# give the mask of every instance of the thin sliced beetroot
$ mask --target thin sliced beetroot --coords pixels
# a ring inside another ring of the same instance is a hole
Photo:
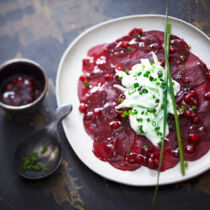
[[[123,110],[116,110],[115,107],[119,104],[118,100],[124,98],[123,94],[113,85],[120,84],[120,80],[115,77],[115,69],[122,70],[130,69],[134,65],[140,62],[140,58],[149,58],[152,62],[152,56],[151,52],[155,52],[160,62],[164,67],[164,51],[163,46],[164,38],[164,33],[160,31],[151,31],[143,32],[142,29],[133,29],[129,34],[119,39],[112,43],[99,45],[89,50],[87,58],[83,60],[83,69],[84,75],[79,79],[78,86],[78,94],[80,101],[85,108],[81,111],[84,112],[84,127],[93,140],[93,152],[99,159],[109,162],[112,166],[121,170],[127,170],[132,171],[142,166],[157,170],[159,161],[160,151],[159,146],[154,146],[151,141],[144,137],[136,134],[130,127],[128,117],[122,117]],[[197,57],[190,52],[187,44],[184,40],[172,35],[170,49],[170,62],[172,75],[175,80],[179,82],[181,87],[180,92],[176,95],[176,100],[179,108],[182,106],[186,107],[185,111],[180,116],[181,131],[184,148],[184,154],[185,160],[192,161],[198,159],[208,152],[210,147],[210,120],[209,116],[210,110],[210,100],[206,94],[210,91],[210,74],[205,64]],[[179,153],[177,143],[175,125],[173,119],[169,118],[168,122],[172,127],[165,143],[161,172],[175,166],[179,160]],[[200,140],[192,142],[190,135],[195,137],[198,136]]]

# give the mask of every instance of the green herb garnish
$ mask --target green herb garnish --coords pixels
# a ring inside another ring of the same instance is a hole
[[[44,168],[43,170],[44,172],[48,172],[50,170],[48,168]]]
[[[141,38],[141,35],[139,34],[138,33],[137,38]]]
[[[48,172],[49,169],[45,168],[43,168],[43,166],[41,162],[40,163],[41,158],[38,154],[38,152],[34,152],[32,153],[31,153],[27,156],[26,157],[22,157],[23,169],[25,170],[29,170],[38,171],[42,170],[46,172]],[[40,154],[43,155],[47,150],[48,149],[47,146],[43,146],[41,151]]]
[[[143,76],[145,77],[149,77],[150,72],[148,71],[146,71]]]
[[[143,128],[143,126],[141,125],[139,126],[138,127],[138,128],[141,134],[142,133],[143,134],[144,133]]]
[[[179,112],[181,114],[183,114],[186,108],[184,105],[181,105]]]
[[[128,75],[129,75],[129,70],[125,70],[124,72]]]
[[[196,110],[197,108],[197,106],[192,106],[192,108],[191,106],[192,110]]]
[[[142,149],[147,149],[148,147],[148,145],[144,145],[143,144]]]
[[[43,146],[42,149],[41,154],[43,155],[47,150],[48,149],[47,146]]]
[[[121,81],[123,78],[124,77],[117,77],[119,78],[117,79]]]
[[[124,118],[128,116],[128,111],[124,111],[121,115],[122,118]]]
[[[148,90],[147,89],[143,89],[142,92],[143,93],[148,93]]]
[[[84,85],[87,87],[89,87],[89,82],[88,81],[84,81]]]
[[[153,81],[154,79],[151,75],[149,78],[150,81]]]
[[[127,47],[127,50],[130,51],[133,49],[131,47]]]
[[[128,153],[129,155],[132,151],[131,147],[128,151]]]
[[[180,58],[183,62],[185,59],[186,58],[182,55],[181,54]]]
[[[137,118],[138,123],[139,122],[142,122],[144,120],[141,118]]]
[[[38,162],[40,159],[37,152],[34,152],[30,154],[26,157],[22,157],[23,166],[24,170],[33,170],[31,169],[38,170],[35,168],[39,166]],[[39,167],[38,171],[40,169]]]
[[[181,137],[179,121],[179,118],[177,114],[177,107],[174,95],[172,80],[170,69],[169,58],[170,37],[171,31],[171,25],[167,23],[168,21],[168,8],[169,0],[167,0],[166,5],[165,25],[164,42],[165,65],[166,73],[166,84],[167,84],[164,90],[163,99],[164,108],[163,127],[163,137],[161,141],[161,149],[159,162],[158,171],[157,182],[152,202],[153,203],[155,202],[157,195],[159,185],[160,169],[161,171],[162,162],[164,147],[166,129],[167,119],[167,100],[167,94],[168,90],[169,90],[172,100],[175,121],[176,127],[176,131],[178,142],[179,151],[181,167],[181,172],[184,176],[185,172],[183,151],[183,149]],[[186,59],[185,58],[184,56],[180,56],[181,61],[182,60]],[[168,82],[169,80],[169,84],[168,86]]]
[[[118,101],[118,103],[121,103],[125,100],[123,98],[119,98]]]
[[[185,67],[186,69],[186,65],[181,65],[180,68],[184,69]]]

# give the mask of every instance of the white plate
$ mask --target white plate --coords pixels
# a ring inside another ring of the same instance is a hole
[[[86,57],[88,50],[92,47],[99,44],[112,42],[126,34],[133,28],[143,28],[144,31],[151,30],[159,30],[164,31],[164,16],[158,15],[139,15],[137,16],[130,16],[116,19],[99,24],[85,31],[72,42],[63,55],[59,65],[56,83],[56,93],[58,105],[67,104],[72,104],[74,108],[72,113],[63,121],[64,130],[66,134],[67,138],[73,149],[83,163],[96,173],[110,180],[128,185],[139,186],[149,186],[156,185],[157,179],[157,172],[144,167],[131,172],[129,171],[123,171],[116,169],[106,162],[101,161],[95,157],[92,151],[92,145],[93,141],[84,130],[82,116],[78,111],[79,103],[77,92],[77,84],[79,76],[82,74],[82,59]],[[210,61],[209,57],[210,51],[210,40],[207,35],[188,23],[175,18],[169,17],[169,21],[172,25],[172,33],[184,39],[189,45],[190,43],[192,47],[191,51],[195,54],[210,67]],[[193,177],[202,173],[210,168],[210,152],[209,152],[199,160],[189,163],[185,176],[180,175],[180,165],[161,173],[160,178],[160,185],[182,181]]]

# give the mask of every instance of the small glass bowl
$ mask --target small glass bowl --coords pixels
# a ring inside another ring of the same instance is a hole
[[[37,108],[38,108],[46,94],[48,86],[48,82],[46,74],[42,67],[37,63],[31,60],[27,59],[19,58],[21,59],[12,59],[7,61],[0,66],[0,90],[1,90],[6,81],[16,75],[25,75],[31,78],[39,84],[39,88],[41,92],[41,94],[33,101],[26,104],[17,106],[9,105],[5,103],[0,100],[0,107],[7,111],[9,111],[12,113],[21,113],[25,112],[25,113],[33,111]]]

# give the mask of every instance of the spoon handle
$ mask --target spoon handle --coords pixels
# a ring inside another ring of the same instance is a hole
[[[71,112],[73,108],[72,105],[65,105],[58,107],[57,110],[56,110],[52,121],[48,124],[47,128],[48,132],[53,133],[57,133],[57,127],[59,122],[67,115]]]

